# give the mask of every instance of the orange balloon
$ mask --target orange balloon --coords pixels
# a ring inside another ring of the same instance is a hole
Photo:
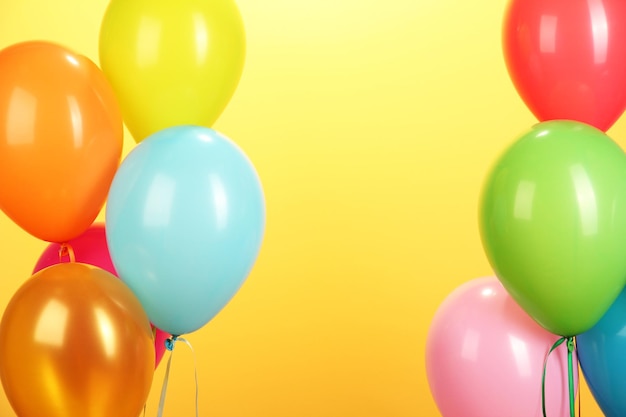
[[[0,376],[7,398],[19,417],[139,417],[148,396],[152,381],[154,365],[154,347],[149,320],[137,298],[123,282],[104,270],[82,263],[62,263],[44,269],[25,282],[9,302],[0,324]]]
[[[103,206],[112,180],[120,162],[123,143],[123,127],[121,113],[113,91],[102,72],[93,62],[58,45],[46,42],[25,42],[8,47],[0,52],[0,207],[15,223],[34,236],[50,242],[65,242],[81,234],[93,223]]]

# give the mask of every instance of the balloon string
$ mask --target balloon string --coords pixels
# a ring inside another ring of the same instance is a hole
[[[196,417],[200,416],[199,415],[198,408],[199,390],[198,387],[198,383],[197,362],[195,352],[190,342],[185,339],[179,336],[178,340],[186,344],[189,348],[191,350],[194,362],[194,370],[195,392],[195,409]]]
[[[64,256],[65,257],[69,257],[69,261],[73,263],[74,261],[75,263],[75,256],[74,251],[72,247],[69,243],[62,243],[59,248],[59,260],[62,264]]]
[[[158,409],[157,417],[162,417],[164,408],[167,388],[169,377],[171,363],[173,355],[173,351],[176,341],[180,341],[186,344],[192,352],[194,363],[195,392],[195,411],[196,417],[199,417],[198,408],[198,404],[199,392],[198,387],[197,364],[195,353],[193,348],[189,341],[179,336],[173,336],[165,340],[165,345],[167,350],[171,352],[169,356],[163,383]]]
[[[576,417],[575,410],[575,397],[573,371],[573,360],[572,353],[575,349],[574,337],[562,337],[555,342],[550,349],[545,357],[542,378],[542,405],[543,417],[547,417],[545,398],[545,384],[548,359],[551,353],[562,344],[566,342],[568,350],[568,377],[569,395],[570,417]]]
[[[157,417],[162,417],[163,413],[164,406],[167,388],[168,382],[171,363],[172,358],[173,354],[174,353],[170,352],[166,368],[166,371],[162,388],[161,393],[158,409]]]
[[[581,412],[581,401],[582,395],[580,389],[580,379],[581,381],[580,372],[580,367],[578,367],[577,370],[577,392],[579,393],[578,398],[578,413],[579,417],[583,416],[582,415]],[[578,350],[576,345],[576,356],[578,359]]]
[[[575,391],[574,387],[573,366],[573,352],[576,348],[574,337],[568,337],[567,341],[568,353],[568,372],[569,392],[570,414],[571,417],[576,417],[575,406]]]

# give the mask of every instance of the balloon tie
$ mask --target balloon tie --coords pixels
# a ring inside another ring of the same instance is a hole
[[[542,378],[542,405],[543,417],[547,417],[545,399],[545,384],[548,359],[551,353],[562,344],[565,342],[568,349],[568,379],[569,395],[570,417],[576,417],[575,406],[575,392],[574,387],[573,364],[573,352],[576,348],[574,337],[562,337],[555,342],[550,349],[545,357]]]
[[[176,342],[179,341],[185,343],[190,349],[192,353],[194,361],[195,394],[195,411],[196,417],[198,417],[198,396],[199,398],[198,387],[197,364],[195,353],[193,348],[189,341],[177,335],[172,335],[171,337],[165,340],[165,347],[170,353],[167,364],[158,409],[157,417],[162,417],[163,413],[170,370],[171,363],[173,356],[173,352]]]
[[[75,263],[75,256],[74,251],[72,247],[69,243],[62,243],[59,248],[59,260],[62,264],[64,256],[65,257],[69,257],[69,262]]]

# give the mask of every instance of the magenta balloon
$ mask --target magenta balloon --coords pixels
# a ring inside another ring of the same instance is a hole
[[[106,239],[105,226],[103,223],[95,223],[81,235],[67,242],[72,249],[74,256],[76,262],[83,263],[95,266],[107,271],[117,277],[118,275],[112,262],[109,252]],[[60,256],[61,245],[57,243],[51,243],[45,249],[38,260],[33,270],[33,274],[47,267],[63,262],[70,262],[69,256]],[[165,352],[165,340],[171,336],[159,329],[156,329],[155,340],[155,368],[158,366]]]
[[[432,395],[443,417],[542,417],[541,385],[544,361],[547,353],[559,336],[549,333],[530,318],[514,301],[495,277],[476,279],[461,285],[448,296],[439,308],[431,324],[426,344],[426,372]],[[567,348],[564,342],[549,357],[546,380],[546,410],[549,417],[569,417],[569,400]],[[575,383],[577,387],[578,367],[576,357],[573,355]]]
[[[68,242],[74,253],[76,263],[77,262],[93,265],[105,270],[114,275],[118,276],[110,257],[107,244],[104,224],[99,223],[95,223],[83,233],[83,234]],[[61,261],[68,262],[70,258],[66,257],[60,258],[59,252],[61,245],[57,243],[53,243],[48,245],[40,257],[33,270],[33,274],[46,267],[60,263]]]

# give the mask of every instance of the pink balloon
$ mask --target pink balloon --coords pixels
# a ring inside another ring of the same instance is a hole
[[[110,256],[106,239],[105,226],[101,223],[95,223],[81,235],[69,241],[68,243],[74,253],[75,261],[95,266],[105,270],[118,277]],[[33,270],[33,274],[47,267],[63,262],[70,262],[69,255],[60,255],[61,244],[56,243],[51,243],[46,248],[38,260]],[[165,352],[165,340],[171,336],[169,334],[159,329],[155,329],[155,368],[158,366]]]
[[[532,320],[512,299],[496,277],[476,279],[461,285],[448,296],[439,308],[430,326],[426,348],[426,372],[432,395],[443,417],[542,417],[542,375],[545,357],[551,347],[560,337],[548,332]],[[551,417],[569,417],[569,400],[567,346],[563,343],[550,354],[547,369],[545,390],[547,415]],[[578,366],[577,357],[573,355],[575,383],[577,387]]]
[[[74,239],[68,242],[73,250],[76,262],[83,263],[96,266],[107,271],[113,275],[118,276],[110,257],[107,244],[104,224],[99,223],[95,223],[81,235]],[[63,262],[69,262],[69,256],[65,255],[61,257],[59,252],[62,246],[57,243],[52,243],[46,247],[36,264],[34,269],[33,274],[47,267]]]

